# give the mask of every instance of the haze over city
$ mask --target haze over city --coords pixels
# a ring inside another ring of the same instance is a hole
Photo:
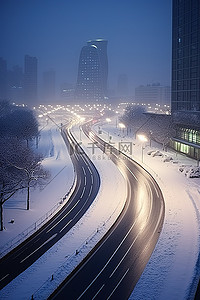
[[[118,75],[127,74],[130,94],[134,96],[134,88],[139,85],[144,85],[159,82],[163,85],[171,85],[171,1],[148,0],[102,1],[68,1],[62,0],[58,1],[48,0],[39,1],[23,0],[16,1],[10,0],[2,0],[0,4],[0,17],[2,45],[0,50],[0,54],[7,62],[9,69],[16,65],[24,66],[24,55],[36,56],[38,60],[38,72],[39,84],[41,84],[41,77],[43,72],[53,68],[56,74],[57,91],[63,82],[75,84],[77,79],[79,57],[81,49],[88,40],[100,38],[108,40],[108,86],[110,90],[116,90]]]
[[[79,300],[200,300],[200,50],[200,0],[73,0],[1,0],[0,5],[1,46],[0,51],[0,300],[35,300],[58,299]]]

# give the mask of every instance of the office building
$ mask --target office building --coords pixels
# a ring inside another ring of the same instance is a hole
[[[60,92],[61,100],[65,100],[65,102],[72,104],[74,101],[75,88],[73,84],[65,82],[66,83],[62,83],[60,87]]]
[[[53,103],[55,100],[55,71],[53,70],[48,70],[43,73],[43,98],[44,102]]]
[[[103,101],[107,96],[107,84],[108,70],[107,47],[107,40],[98,39],[96,40],[87,41],[87,45],[82,48],[79,61],[77,82],[76,86],[75,97],[77,101],[82,102],[94,102]]]
[[[171,107],[173,119],[176,125],[176,135],[172,142],[172,146],[177,150],[197,159],[200,159],[200,12],[200,0],[173,0],[172,35],[172,84]]]
[[[35,103],[37,100],[37,59],[36,57],[32,57],[28,55],[25,55],[24,66],[24,102],[27,104],[35,104]]]
[[[126,74],[121,74],[118,76],[117,87],[117,95],[121,97],[127,97],[129,92],[128,87],[128,78]]]
[[[169,105],[170,103],[170,95],[171,91],[170,86],[163,86],[159,83],[154,83],[153,85],[149,84],[145,86],[143,85],[140,86],[135,88],[135,100],[136,102],[148,104],[153,105],[157,104],[164,105]]]

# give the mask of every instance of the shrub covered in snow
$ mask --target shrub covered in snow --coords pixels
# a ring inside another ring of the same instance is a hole
[[[200,167],[194,167],[190,168],[190,169],[187,173],[187,177],[190,178],[200,178]]]
[[[174,159],[170,156],[165,155],[163,158],[163,162],[169,162],[173,160]]]
[[[159,156],[163,156],[162,152],[161,152],[159,150],[155,151],[153,154],[152,152],[152,157]]]
[[[183,165],[179,167],[179,171],[183,173],[183,174],[189,178],[200,178],[200,167],[198,166],[187,165]]]

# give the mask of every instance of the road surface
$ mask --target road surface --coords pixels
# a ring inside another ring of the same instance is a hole
[[[98,192],[100,184],[100,178],[98,172],[93,164],[77,143],[69,129],[67,129],[62,131],[62,135],[67,146],[68,146],[73,164],[75,169],[76,177],[76,187],[67,204],[47,223],[37,232],[1,259],[0,260],[0,289],[1,289],[32,264],[71,229],[85,213],[95,198]]]
[[[83,129],[90,139],[104,152],[109,149],[109,156],[118,167],[127,180],[127,195],[126,204],[121,214],[113,226],[100,242],[80,265],[66,279],[54,293],[48,299],[68,299],[73,300],[86,299],[113,299],[115,300],[128,299],[143,271],[155,247],[162,228],[164,217],[164,202],[162,194],[158,185],[151,175],[141,166],[131,159],[99,138],[91,129],[89,125],[85,125]]]

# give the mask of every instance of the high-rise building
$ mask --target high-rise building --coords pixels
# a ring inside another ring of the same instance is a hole
[[[170,86],[163,86],[159,83],[155,83],[151,85],[149,84],[145,86],[141,85],[141,86],[135,88],[135,101],[137,102],[154,105],[157,104],[165,105],[169,105],[170,103],[170,90],[171,92]]]
[[[25,55],[24,66],[24,99],[25,103],[29,104],[33,104],[36,102],[37,98],[37,59],[36,57],[32,57],[28,55]]]
[[[107,47],[107,40],[98,39],[96,40],[87,41],[87,45],[82,48],[79,61],[77,82],[75,94],[75,98],[79,101],[86,102],[94,102],[103,101],[107,95],[107,84],[108,70]]]
[[[200,12],[200,0],[173,0],[172,37],[172,91],[171,106],[173,119],[177,126],[176,136],[173,140],[172,145],[177,151],[180,151],[192,157],[199,159],[200,157]]]
[[[118,78],[117,85],[117,92],[118,96],[123,97],[129,96],[128,95],[128,78],[126,74],[120,74]]]
[[[7,64],[6,60],[5,60],[2,58],[0,58],[0,99],[1,99],[5,100],[7,97]]]
[[[55,72],[54,70],[50,70],[43,73],[43,97],[45,102],[53,103],[55,100]]]
[[[74,85],[70,83],[65,82],[61,84],[60,89],[60,94],[61,100],[64,100],[71,104],[74,102],[74,97],[75,89]]]

